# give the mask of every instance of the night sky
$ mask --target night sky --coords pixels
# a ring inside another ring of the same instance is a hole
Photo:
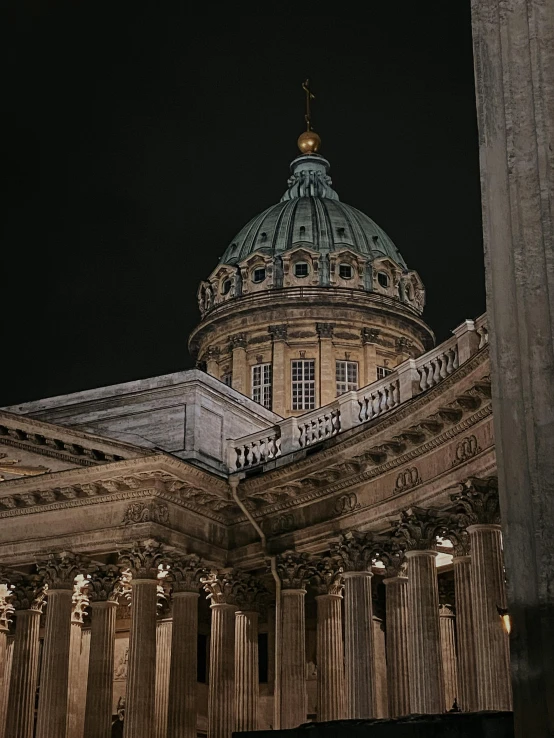
[[[296,155],[296,139],[304,128],[302,81],[309,76],[316,96],[312,124],[323,140],[321,153],[330,160],[332,180],[341,200],[364,211],[391,236],[410,267],[419,272],[427,288],[426,319],[441,341],[466,317],[476,317],[485,310],[477,141],[469,3],[429,0],[424,3],[369,3],[365,15],[219,15],[189,15],[189,3],[155,3],[146,12],[139,4],[89,3],[62,9],[41,2],[3,17],[3,44],[8,53],[4,70],[2,167],[8,190],[3,199],[2,299],[2,405],[178,371],[194,365],[187,351],[187,336],[199,319],[195,292],[237,232],[254,215],[279,200],[286,187],[289,163]]]

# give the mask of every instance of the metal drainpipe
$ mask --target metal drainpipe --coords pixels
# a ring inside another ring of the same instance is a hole
[[[264,552],[270,561],[271,572],[275,581],[276,593],[275,634],[275,649],[274,660],[275,664],[274,687],[274,721],[273,730],[280,730],[281,704],[281,582],[277,572],[276,561],[276,556],[269,555],[267,549],[267,539],[264,532],[248,510],[238,496],[238,487],[240,481],[238,475],[230,475],[228,481],[233,499],[237,505],[244,514],[259,536],[261,541]]]

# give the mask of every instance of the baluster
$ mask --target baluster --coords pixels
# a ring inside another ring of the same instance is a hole
[[[236,446],[234,450],[236,456],[235,467],[236,469],[240,469],[242,468],[241,455],[241,448],[237,447]]]
[[[433,370],[433,374],[432,378],[433,386],[437,384],[441,380],[440,370],[440,366],[441,362],[439,357],[435,357],[432,361]]]
[[[394,384],[390,384],[388,388],[387,395],[387,410],[391,410],[394,406],[393,391]]]
[[[362,401],[358,400],[359,408],[358,418],[359,422],[364,422],[367,418],[367,401],[365,397],[364,397]]]
[[[426,370],[425,366],[422,367],[417,369],[418,372],[420,376],[420,382],[419,387],[422,392],[426,390],[427,388],[427,379]]]
[[[453,365],[454,369],[457,369],[459,365],[458,348],[459,347],[455,346],[454,351]]]
[[[447,367],[448,361],[447,354],[441,354],[440,359],[440,378],[442,379],[446,378],[447,375],[448,377]]]
[[[433,375],[434,377],[434,367],[432,361],[430,361],[426,366],[427,375],[426,377],[427,389],[428,389],[434,386]]]
[[[372,394],[372,407],[371,420],[379,414],[379,412],[380,396],[378,391],[377,391]]]
[[[396,407],[399,403],[399,383],[400,382],[396,381],[392,384],[392,389],[393,407]]]
[[[299,436],[298,440],[299,446],[301,448],[305,446],[305,426],[303,425],[298,425],[298,430]]]
[[[450,375],[454,369],[454,357],[455,353],[453,349],[449,349],[446,353],[447,358],[447,362],[446,371],[447,375]]]
[[[275,458],[280,457],[282,452],[281,447],[281,439],[282,438],[278,437],[275,440]]]
[[[380,391],[381,399],[379,407],[379,413],[381,414],[387,411],[387,392],[386,388],[382,388]]]

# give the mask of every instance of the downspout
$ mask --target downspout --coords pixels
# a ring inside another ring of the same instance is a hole
[[[275,582],[276,594],[275,627],[275,649],[274,660],[275,664],[274,685],[274,722],[273,729],[280,730],[281,704],[281,582],[277,572],[276,557],[269,555],[267,545],[267,539],[265,534],[244,504],[240,499],[238,495],[238,487],[240,481],[238,475],[230,475],[228,481],[233,499],[239,508],[244,514],[259,536],[262,544],[263,551],[270,561],[271,572]]]

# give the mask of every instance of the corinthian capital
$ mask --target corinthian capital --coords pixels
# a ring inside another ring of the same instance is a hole
[[[113,565],[106,565],[100,566],[96,565],[88,569],[89,578],[88,581],[88,595],[90,602],[107,602],[105,601],[117,602],[120,596],[125,593],[125,580],[127,579],[119,566]],[[130,588],[127,581],[127,589]]]
[[[282,584],[283,589],[304,589],[307,583],[313,575],[315,570],[311,557],[306,553],[301,553],[293,551],[287,551],[277,556],[277,571]]]
[[[237,596],[239,591],[240,575],[237,571],[228,569],[219,571],[215,570],[211,570],[205,577],[201,577],[201,582],[207,594],[207,598],[211,601],[211,606],[226,604],[237,605]]]
[[[11,579],[11,584],[13,596],[11,601],[16,611],[19,610],[31,610],[41,612],[45,601],[47,585],[42,577],[37,575],[32,575],[25,577],[18,575],[13,575]]]
[[[462,491],[450,497],[455,504],[454,509],[458,516],[459,523],[466,526],[478,524],[500,524],[500,513],[498,493],[498,483],[495,477],[485,479],[471,478],[464,483]]]
[[[71,623],[83,625],[86,610],[89,605],[89,581],[82,575],[77,575],[74,585],[72,600],[72,610]]]
[[[133,579],[157,579],[160,565],[165,564],[168,558],[167,554],[164,549],[163,545],[154,539],[149,539],[142,542],[135,542],[132,548],[119,551],[119,561],[121,565],[130,569]]]
[[[342,578],[342,567],[335,557],[325,556],[318,560],[315,566],[315,570],[312,581],[318,595],[340,595],[343,589]]]
[[[375,535],[371,532],[350,531],[345,534],[340,536],[339,542],[331,546],[331,555],[339,561],[342,568],[345,572],[357,572],[370,571],[375,554],[381,545],[377,540]]]
[[[61,551],[63,552],[50,554],[47,560],[37,563],[37,571],[39,575],[43,577],[48,586],[52,590],[66,589],[73,590],[75,578],[79,572],[86,568],[86,561],[80,556],[68,551]]]
[[[170,567],[168,573],[167,579],[172,585],[173,593],[186,592],[198,592],[201,585],[201,578],[209,576],[209,571],[198,556],[192,554],[181,556],[173,556],[169,559]]]
[[[465,514],[452,513],[445,518],[444,527],[440,532],[441,537],[449,539],[453,547],[452,553],[454,557],[460,557],[469,555],[470,551],[470,539],[466,528],[467,524],[467,518]]]
[[[398,539],[404,543],[407,550],[433,550],[436,542],[436,538],[442,527],[442,520],[438,511],[431,509],[427,509],[415,507],[401,513],[400,520],[397,524],[395,534]]]
[[[383,574],[387,578],[394,578],[403,575],[406,563],[405,556],[405,551],[406,547],[403,541],[393,536],[391,536],[382,540],[376,553],[377,558],[383,564],[384,568]]]
[[[14,596],[12,589],[6,584],[0,584],[0,632],[9,630],[9,625],[11,621],[11,616],[15,609],[13,602]]]
[[[237,605],[241,610],[258,612],[267,605],[269,593],[262,581],[257,577],[247,572],[240,572],[237,577],[237,581],[235,599]]]

